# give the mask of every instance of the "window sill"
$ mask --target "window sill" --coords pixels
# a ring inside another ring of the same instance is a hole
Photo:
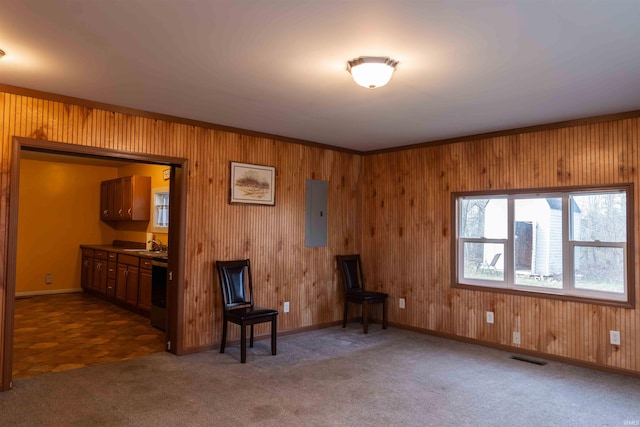
[[[559,294],[511,289],[476,285],[469,285],[454,283],[450,286],[454,289],[461,289],[474,291],[489,292],[533,298],[548,299],[570,302],[599,305],[620,308],[631,309],[635,309],[635,302],[608,300]]]

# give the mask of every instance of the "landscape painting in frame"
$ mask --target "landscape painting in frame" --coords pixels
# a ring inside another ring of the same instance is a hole
[[[246,204],[275,205],[275,167],[242,163],[236,162],[231,162],[230,190],[230,204]]]

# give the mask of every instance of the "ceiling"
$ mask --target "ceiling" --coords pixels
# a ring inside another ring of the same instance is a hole
[[[310,0],[3,0],[0,12],[0,48],[7,54],[0,62],[0,83],[211,123],[362,151],[377,150],[475,134],[635,110],[640,110],[640,0],[448,0],[444,1]],[[400,62],[389,85],[371,91],[354,84],[346,70],[346,61],[362,55],[388,56]]]

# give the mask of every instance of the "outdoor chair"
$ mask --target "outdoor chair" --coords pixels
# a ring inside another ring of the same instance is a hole
[[[220,348],[220,353],[224,353],[227,333],[227,323],[231,322],[240,326],[241,330],[240,344],[241,348],[241,363],[246,363],[246,327],[250,325],[250,347],[253,347],[254,335],[254,325],[260,323],[271,322],[271,349],[272,355],[276,355],[277,318],[278,314],[277,310],[262,308],[254,306],[253,286],[249,259],[244,260],[226,261],[216,261],[216,265],[222,294],[223,322],[222,336]]]
[[[502,254],[500,253],[496,253],[493,257],[490,263],[484,262],[477,265],[476,272],[480,269],[484,270],[488,270],[498,274],[497,270],[496,265],[499,259]]]
[[[344,310],[343,323],[342,327],[346,328],[348,309],[348,304],[351,303],[362,305],[362,321],[364,334],[368,334],[368,309],[370,304],[382,304],[382,309],[383,321],[382,325],[383,329],[387,329],[387,300],[388,296],[386,293],[366,291],[365,288],[360,259],[360,255],[338,255],[337,258],[338,267],[341,274],[344,287]]]

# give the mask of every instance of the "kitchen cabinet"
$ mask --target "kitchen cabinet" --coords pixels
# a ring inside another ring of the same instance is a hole
[[[105,295],[112,298],[116,295],[115,294],[117,274],[117,254],[109,252],[109,256],[107,272],[107,285]]]
[[[139,257],[120,254],[118,257],[117,269],[116,288],[115,296],[118,301],[122,302],[134,307],[137,307],[138,302],[139,270]]]
[[[94,249],[82,248],[82,257],[81,280],[81,287],[84,289],[92,289],[93,283],[93,273],[94,265],[93,267],[94,255]]]
[[[115,184],[116,180],[111,180],[109,181],[104,181],[101,183],[100,204],[100,216],[103,221],[107,221],[116,219],[115,217],[114,204],[114,200]]]
[[[151,311],[152,293],[153,282],[152,277],[152,262],[151,258],[115,249],[111,251],[82,245],[81,248],[82,252],[81,285],[84,290],[130,310],[148,317]]]
[[[105,294],[107,285],[108,261],[108,252],[100,250],[96,250],[94,253],[93,270],[93,275],[91,289],[100,293]]]
[[[149,312],[151,308],[152,280],[152,273],[151,260],[143,258],[141,258],[140,263],[138,304],[138,308],[143,311]]]
[[[150,217],[151,191],[151,177],[134,175],[101,182],[100,207],[100,218],[104,221],[148,221]]]

